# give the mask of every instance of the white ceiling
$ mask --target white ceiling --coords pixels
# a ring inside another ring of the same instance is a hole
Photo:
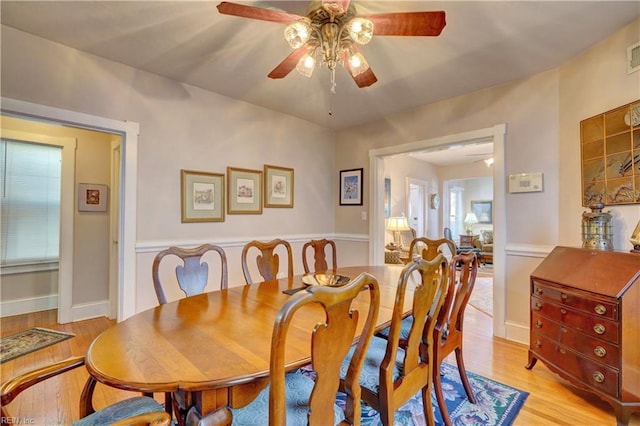
[[[219,1],[21,1],[1,0],[0,7],[2,24],[30,33],[124,64],[270,109],[283,112],[336,130],[381,119],[385,116],[451,97],[516,80],[557,67],[640,16],[640,1],[368,1],[354,2],[359,13],[445,10],[447,23],[440,37],[376,37],[361,49],[379,80],[371,87],[359,89],[345,70],[339,67],[336,71],[337,94],[330,94],[329,71],[318,68],[309,80],[294,71],[282,80],[270,80],[266,75],[291,52],[283,36],[284,25],[219,14],[216,8]],[[274,8],[304,15],[308,1],[243,1],[238,3]]]

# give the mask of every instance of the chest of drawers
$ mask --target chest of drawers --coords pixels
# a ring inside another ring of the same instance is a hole
[[[631,414],[640,409],[640,255],[566,247],[556,247],[530,275],[530,344],[527,368],[531,369],[539,359],[551,370],[581,389],[594,393],[613,407],[619,423],[628,424]]]

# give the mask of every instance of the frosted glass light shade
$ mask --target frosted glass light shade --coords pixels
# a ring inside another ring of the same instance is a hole
[[[353,40],[357,43],[363,45],[368,43],[372,38],[373,34],[374,26],[373,22],[367,19],[363,18],[354,18],[346,24],[347,29],[350,37]]]
[[[306,77],[310,77],[314,71],[315,65],[315,58],[311,54],[307,53],[299,60],[296,66],[296,70],[302,75]]]
[[[300,47],[306,43],[310,38],[312,30],[309,18],[304,18],[287,26],[284,31],[285,38],[289,44],[292,48],[296,49]]]

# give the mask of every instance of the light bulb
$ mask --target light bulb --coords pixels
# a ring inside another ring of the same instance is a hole
[[[353,76],[356,76],[366,71],[369,67],[369,65],[362,54],[360,52],[356,52],[349,48],[349,57],[348,61],[349,63],[349,67]]]
[[[285,38],[291,47],[295,49],[299,48],[303,45],[309,40],[312,30],[309,19],[308,18],[304,18],[287,26],[284,31]]]
[[[363,18],[355,18],[347,23],[347,29],[349,33],[350,38],[359,44],[363,45],[368,43],[372,39],[374,27],[373,22],[367,19]]]
[[[302,75],[306,77],[310,77],[314,71],[315,65],[315,59],[311,54],[307,53],[299,60],[296,66],[296,70]]]

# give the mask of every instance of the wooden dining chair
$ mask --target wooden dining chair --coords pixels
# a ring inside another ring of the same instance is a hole
[[[476,400],[473,394],[467,375],[463,357],[463,333],[464,315],[466,307],[474,287],[479,264],[479,260],[474,252],[464,252],[455,256],[450,264],[448,291],[434,330],[434,363],[433,378],[436,397],[444,423],[448,426],[452,424],[446,405],[443,392],[440,370],[443,361],[451,352],[455,351],[457,366],[461,380],[469,401],[475,404]]]
[[[189,423],[203,425],[220,424],[215,420],[222,420],[224,425],[231,419],[233,425],[259,425],[282,426],[302,425],[321,426],[340,424],[359,425],[361,417],[360,390],[359,379],[368,345],[372,338],[379,309],[379,284],[372,275],[364,273],[341,287],[313,286],[293,295],[281,308],[274,323],[271,346],[269,377],[270,383],[253,401],[241,408],[222,408],[203,418],[199,417],[195,408],[189,412]],[[311,363],[312,377],[297,370],[286,372],[287,333],[301,333],[300,325],[291,326],[296,314],[302,309],[322,310],[324,319],[316,324],[310,332]],[[346,392],[346,404],[344,410],[336,404],[336,394],[340,386],[341,366],[348,351],[351,355],[349,365],[345,367],[344,388]],[[356,332],[362,326],[362,331],[357,342],[353,345]],[[368,290],[368,298],[361,296],[364,289]],[[230,416],[221,416],[221,411],[230,412]],[[358,306],[353,304],[358,297]]]
[[[152,265],[152,277],[155,290],[159,304],[166,304],[167,301],[160,276],[160,267],[163,261],[172,256],[179,258],[181,264],[176,265],[175,272],[178,286],[186,296],[190,296],[203,293],[208,282],[209,276],[209,266],[207,262],[203,261],[203,257],[208,253],[215,252],[220,256],[220,289],[226,289],[228,285],[227,261],[225,252],[221,247],[211,244],[204,244],[195,248],[184,248],[172,246],[162,251],[157,254]]]
[[[243,273],[245,278],[246,284],[253,284],[254,280],[252,279],[248,260],[250,252],[258,251],[256,258],[256,262],[259,273],[264,281],[277,279],[280,265],[280,255],[275,251],[281,247],[286,250],[287,258],[287,276],[293,276],[293,259],[291,246],[286,240],[280,239],[275,239],[269,242],[251,241],[244,246],[241,255],[241,261]]]
[[[335,242],[333,240],[323,239],[318,240],[312,240],[305,243],[302,249],[302,255],[303,265],[305,273],[316,272],[320,272],[329,270],[329,266],[327,260],[327,250],[329,250],[331,255],[331,269],[337,268],[337,254]],[[308,254],[313,254],[314,263],[314,267],[313,271],[309,268],[308,259]]]
[[[160,274],[162,264],[172,258],[176,258],[180,261],[175,268],[175,274],[177,285],[186,297],[203,293],[209,281],[209,264],[202,259],[209,253],[217,253],[220,259],[220,289],[226,289],[228,285],[228,270],[226,255],[221,247],[211,244],[204,244],[194,248],[184,248],[173,246],[162,251],[157,254],[152,265],[152,279],[159,304],[166,304],[167,300]],[[165,394],[165,405],[175,412],[178,425],[183,426],[186,413],[191,403],[191,394],[181,391]]]
[[[428,426],[434,426],[431,396],[433,385],[433,340],[435,325],[446,295],[449,270],[447,261],[442,254],[438,254],[433,260],[429,261],[419,258],[405,265],[398,281],[389,334],[386,339],[378,336],[373,336],[365,357],[364,365],[360,378],[362,400],[379,412],[382,425],[393,425],[396,411],[418,392],[421,391],[424,414]],[[400,334],[405,306],[406,297],[412,298],[411,304],[412,308],[409,316],[413,318],[407,341],[403,348],[400,344]],[[350,358],[346,357],[342,370],[342,378],[347,378],[346,371]],[[349,385],[344,381],[344,389]]]
[[[133,397],[108,406],[97,411],[93,407],[92,398],[96,382],[90,375],[83,391],[83,399],[86,403],[79,402],[79,411],[80,419],[72,424],[76,426],[101,426],[114,425],[118,426],[133,425],[151,425],[158,426],[171,424],[171,417],[160,404],[150,397],[143,396]],[[84,365],[84,356],[76,356],[48,365],[36,368],[16,376],[2,383],[0,387],[0,393],[2,424],[9,424],[11,419],[17,419],[11,416],[7,407],[14,399],[24,391],[46,380]]]

